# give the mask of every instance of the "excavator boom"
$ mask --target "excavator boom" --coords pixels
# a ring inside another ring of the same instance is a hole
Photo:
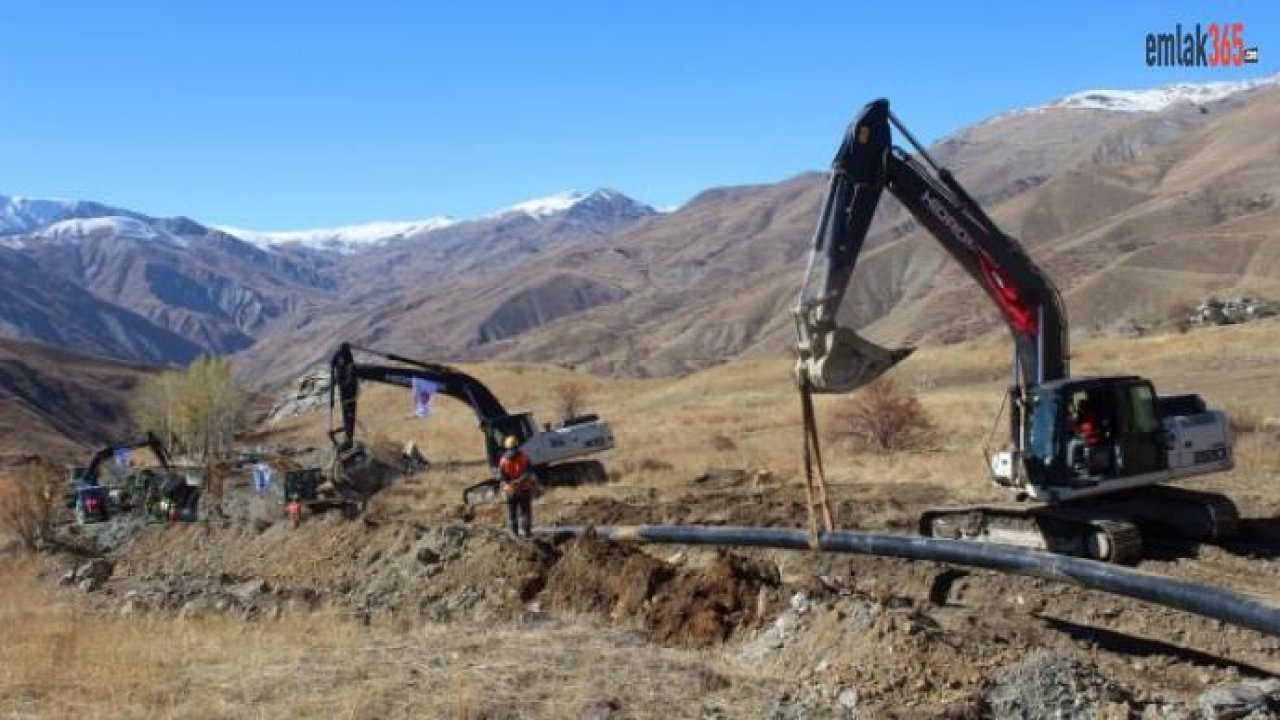
[[[397,355],[361,349],[361,351],[377,355],[400,365],[387,365],[356,363],[352,347],[349,343],[342,343],[331,360],[330,406],[332,410],[336,400],[340,405],[342,418],[340,446],[349,447],[354,441],[359,381],[371,381],[411,388],[414,377],[436,383],[440,394],[459,400],[473,409],[482,426],[487,426],[509,415],[494,393],[476,378],[449,366],[413,360]]]
[[[113,457],[118,450],[129,450],[145,448],[150,448],[158,461],[167,473],[171,472],[168,454],[158,437],[153,432],[148,432],[144,438],[136,441],[110,444],[99,450],[91,459],[89,463],[79,475],[79,480],[88,484],[97,484],[102,463]]]
[[[1015,240],[1002,233],[947,170],[938,168],[890,112],[888,100],[877,100],[867,105],[849,128],[834,161],[830,181],[813,242],[809,266],[796,310],[799,344],[798,376],[816,392],[848,392],[878,377],[911,353],[910,348],[884,349],[838,323],[838,312],[853,275],[880,198],[887,189],[986,292],[1001,312],[1014,338],[1020,385],[1034,385],[1068,375],[1068,354],[1065,313],[1058,291]],[[891,144],[891,127],[897,127],[913,145],[924,163]]]

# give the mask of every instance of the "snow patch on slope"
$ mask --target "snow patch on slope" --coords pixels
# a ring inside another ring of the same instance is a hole
[[[499,210],[491,214],[490,217],[519,213],[535,217],[542,217],[566,211],[570,209],[588,197],[585,193],[577,191],[566,191],[544,197],[528,200]]]
[[[362,247],[406,236],[437,230],[455,224],[455,220],[448,217],[433,217],[424,220],[403,222],[397,221],[380,221],[344,226],[296,231],[262,232],[227,226],[216,226],[217,229],[263,248],[279,245],[293,244],[316,249],[352,252]]]
[[[490,218],[500,217],[515,214],[522,214],[538,219],[567,212],[584,203],[590,203],[594,206],[623,202],[635,204],[635,201],[618,191],[602,188],[589,193],[574,190],[566,191],[525,201],[503,208],[483,217]]]
[[[186,241],[172,234],[161,232],[144,222],[133,218],[121,216],[106,216],[91,218],[74,218],[55,222],[23,238],[9,241],[10,246],[39,243],[75,243],[86,239],[112,237],[144,241],[160,241],[179,246],[187,246]]]
[[[71,200],[30,198],[21,196],[0,196],[0,234],[13,234],[29,232],[51,224],[72,215],[79,202]]]
[[[1213,82],[1197,84],[1179,83],[1152,89],[1132,91],[1109,89],[1098,89],[1072,94],[1031,111],[1064,109],[1103,110],[1117,112],[1141,113],[1158,112],[1178,103],[1186,102],[1200,104],[1222,100],[1234,95],[1273,85],[1280,85],[1280,72],[1267,77],[1240,81]]]

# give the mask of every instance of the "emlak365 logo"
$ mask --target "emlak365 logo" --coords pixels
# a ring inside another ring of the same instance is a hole
[[[1244,37],[1245,27],[1243,22],[1229,23],[1211,23],[1206,26],[1196,22],[1193,30],[1189,25],[1185,32],[1181,23],[1177,24],[1171,33],[1148,33],[1145,38],[1145,56],[1147,67],[1237,67],[1258,62],[1258,47],[1246,47]]]

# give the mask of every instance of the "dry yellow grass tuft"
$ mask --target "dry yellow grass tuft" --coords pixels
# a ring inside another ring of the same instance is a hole
[[[181,621],[170,616],[115,617],[89,611],[82,597],[51,591],[37,580],[35,559],[0,561],[0,715],[18,717],[150,718],[190,717],[321,718],[405,718],[578,717],[598,706],[616,707],[629,716],[683,716],[707,701],[753,717],[763,711],[768,680],[726,670],[726,680],[709,682],[719,664],[698,654],[639,645],[621,633],[584,622],[492,627],[427,624],[404,620],[364,625],[345,617],[321,613],[291,615],[249,624],[226,616]]]

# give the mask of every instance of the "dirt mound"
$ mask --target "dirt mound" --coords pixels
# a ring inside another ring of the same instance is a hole
[[[345,521],[333,515],[294,527],[282,521],[266,527],[250,523],[146,529],[113,556],[118,570],[102,593],[108,597],[142,599],[148,607],[180,610],[191,601],[227,601],[228,586],[254,582],[270,590],[261,600],[269,613],[271,601],[303,594],[319,602],[367,616],[412,614],[434,621],[461,619],[483,621],[520,616],[535,599],[546,611],[594,614],[642,627],[655,643],[667,646],[707,647],[728,639],[740,630],[758,626],[781,602],[777,566],[721,550],[706,567],[678,568],[635,547],[605,541],[590,535],[572,541],[560,553],[550,544],[513,539],[498,529],[456,523],[429,527],[409,522]]]
[[[590,533],[572,541],[548,576],[543,599],[548,610],[601,613],[615,620],[643,613],[650,598],[675,575],[675,570],[668,564],[634,547],[601,540]]]
[[[649,620],[649,630],[653,640],[664,645],[690,647],[707,647],[726,640],[737,630],[759,625],[777,598],[774,591],[780,584],[776,567],[727,552],[721,552],[709,567],[683,572],[667,583],[653,599]]]
[[[348,522],[335,516],[318,518],[295,529],[282,521],[264,528],[248,523],[146,529],[116,554],[115,595],[133,590],[155,600],[154,606],[174,607],[201,595],[225,595],[225,578],[261,580],[282,593],[303,591],[333,605],[370,615],[415,612],[434,621],[460,617],[482,620],[516,615],[541,589],[556,554],[548,546],[514,540],[497,529],[453,524],[429,528],[411,523]]]
[[[428,530],[411,550],[413,566],[400,575],[410,584],[420,615],[435,620],[450,619],[465,611],[471,618],[484,619],[494,616],[513,617],[543,589],[549,570],[556,561],[555,553],[547,545],[514,539],[499,530],[461,525],[450,525]],[[403,596],[393,600],[401,607],[412,606],[411,596]]]

